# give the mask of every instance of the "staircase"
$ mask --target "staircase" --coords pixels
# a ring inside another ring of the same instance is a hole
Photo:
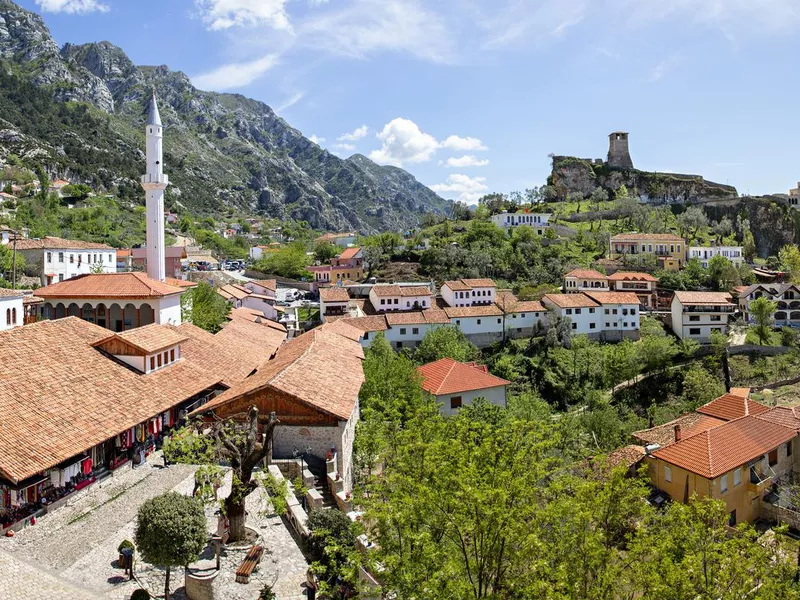
[[[319,492],[323,499],[323,509],[336,508],[336,503],[327,483],[327,474],[325,461],[317,457],[310,455],[305,455],[304,458],[306,463],[307,469],[311,472],[314,477],[314,489]]]

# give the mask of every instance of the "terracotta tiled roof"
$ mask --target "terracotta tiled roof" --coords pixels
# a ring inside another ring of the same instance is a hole
[[[351,247],[344,250],[339,254],[338,258],[342,260],[346,260],[354,258],[361,252],[361,247]]]
[[[745,398],[749,398],[751,390],[751,388],[747,387],[731,387],[729,392],[731,395],[738,396]]]
[[[465,283],[461,280],[454,280],[452,281],[446,281],[443,283],[443,287],[446,286],[454,291],[464,291],[472,289],[468,284]]]
[[[400,312],[394,313],[390,312],[385,315],[387,323],[391,326],[410,324],[434,324],[438,323],[442,324],[451,322],[444,310],[438,309],[430,309],[422,311]]]
[[[792,440],[797,434],[796,430],[764,419],[759,416],[749,416],[737,419],[689,437],[654,452],[652,456],[702,476],[708,479],[714,478],[758,458],[776,448],[783,443]]]
[[[319,291],[321,301],[326,302],[348,302],[350,298],[347,290],[341,287],[335,286],[334,287],[322,288]]]
[[[46,299],[57,298],[121,298],[136,299],[159,298],[182,293],[184,290],[149,278],[143,273],[131,272],[125,273],[88,274],[77,276],[67,280],[37,289],[36,295]]]
[[[723,424],[727,421],[698,413],[689,413],[665,424],[648,429],[634,432],[631,434],[633,438],[638,440],[645,444],[657,444],[663,447],[675,442],[675,426],[680,424],[681,430],[681,437],[685,438]]]
[[[377,315],[373,316],[368,316],[346,319],[346,322],[350,325],[359,329],[365,332],[384,331],[389,328],[384,315]]]
[[[359,391],[364,379],[362,367],[363,352],[359,343],[323,326],[305,333],[282,346],[274,358],[262,364],[255,373],[240,383],[235,385],[194,412],[203,413],[222,407],[228,403],[261,390],[274,390],[318,411],[343,420],[349,419],[354,411]]]
[[[446,324],[451,322],[447,314],[443,309],[437,308],[433,308],[426,310],[422,311],[427,323],[434,324]]]
[[[461,281],[465,284],[471,288],[482,287],[496,287],[495,283],[492,279],[488,278],[480,278],[476,279],[462,279]]]
[[[601,304],[627,304],[638,305],[639,301],[638,296],[632,292],[597,292],[590,290],[583,291],[583,293],[590,298]]]
[[[334,322],[326,323],[321,326],[325,331],[337,333],[353,341],[360,341],[363,334],[362,330],[349,323],[349,319],[342,319]]]
[[[767,411],[769,408],[752,400],[731,394],[726,394],[698,408],[697,412],[728,421],[751,415],[757,415]]]
[[[683,243],[684,239],[674,234],[666,233],[651,234],[647,233],[621,233],[623,234],[618,234],[611,237],[611,242],[633,240],[639,241],[640,240],[667,241],[679,241]]]
[[[151,324],[144,326],[135,328],[124,332],[118,333],[113,336],[138,349],[147,354],[151,354],[179,344],[188,338],[178,333],[174,330],[157,324]]]
[[[609,278],[604,274],[592,269],[574,269],[565,275],[564,277],[583,279],[590,279],[605,280]]]
[[[637,281],[656,282],[659,280],[651,274],[639,272],[624,272],[620,271],[608,276],[608,279],[614,281]]]
[[[543,304],[546,306],[549,302],[560,308],[588,308],[601,306],[601,305],[582,293],[577,294],[546,294],[543,299]]]
[[[446,307],[443,309],[445,313],[450,319],[454,318],[471,317],[481,317],[502,316],[503,313],[496,304],[489,305],[462,307]]]
[[[25,296],[26,292],[23,290],[16,290],[8,288],[0,288],[0,298],[6,297],[7,298],[16,298]]]
[[[424,286],[400,286],[401,295],[405,297],[410,296],[431,296],[431,291],[428,287]]]
[[[42,238],[29,238],[17,240],[17,250],[26,250],[45,249],[49,250],[90,249],[117,250],[105,244],[88,242],[77,240],[72,240],[51,236],[46,236]]]
[[[191,281],[178,279],[169,277],[166,277],[164,283],[175,287],[184,288],[189,288],[196,287],[197,283]]]
[[[643,447],[638,445],[629,445],[622,448],[617,449],[611,452],[607,456],[607,462],[609,466],[613,468],[618,466],[622,466],[629,468],[640,462],[645,457],[645,451]]]
[[[547,310],[541,302],[537,301],[520,301],[511,291],[498,291],[496,304],[505,314],[535,312],[544,312]]]
[[[237,300],[241,300],[249,296],[252,292],[236,285],[224,285],[217,289],[218,293],[227,299],[233,298]]]
[[[0,333],[0,348],[13,348],[13,352],[5,352],[0,365],[0,475],[14,481],[22,480],[72,457],[188,399],[219,382],[219,377],[183,360],[147,375],[136,372],[91,346],[108,335],[109,331],[75,317],[61,319],[42,321]]]
[[[287,336],[286,331],[242,319],[234,319],[224,325],[222,329],[215,334],[216,338],[237,348],[239,352],[247,353],[258,358],[258,363],[271,357],[285,341]]]
[[[264,288],[273,292],[276,292],[277,288],[277,281],[274,279],[265,279],[261,280],[253,280],[248,282],[260,287]]]
[[[44,300],[36,295],[26,294],[23,298],[23,305],[27,305],[40,304],[44,302]]]
[[[260,310],[244,307],[232,309],[229,315],[230,320],[241,319],[260,324],[277,330],[282,332],[286,332],[286,327],[281,323],[268,319]]]
[[[676,291],[675,296],[683,305],[707,305],[730,304],[732,299],[730,294],[726,292],[708,292],[686,291]]]
[[[779,406],[771,409],[758,415],[759,418],[791,428],[796,431],[800,431],[800,408],[796,407]]]
[[[130,257],[132,253],[132,249],[117,249],[116,252],[117,259]]]
[[[418,367],[417,371],[422,378],[422,388],[433,395],[451,394],[508,385],[510,382],[495,376],[488,372],[487,367],[470,363],[462,363],[449,358],[444,358],[437,361]]]
[[[379,297],[394,296],[401,296],[402,294],[400,286],[393,284],[377,284],[372,287],[372,291]]]

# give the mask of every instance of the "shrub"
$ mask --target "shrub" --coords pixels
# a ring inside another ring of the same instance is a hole
[[[117,549],[120,554],[124,549],[128,549],[135,550],[135,546],[133,542],[128,539],[124,539],[119,545]]]
[[[134,591],[131,596],[130,600],[150,600],[151,596],[148,591],[140,588]]]
[[[271,585],[267,584],[261,589],[260,594],[258,600],[273,600],[277,599],[277,597],[273,590]]]

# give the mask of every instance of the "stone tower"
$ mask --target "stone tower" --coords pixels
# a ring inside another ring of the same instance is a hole
[[[168,178],[163,171],[162,125],[158,109],[154,89],[148,111],[146,126],[146,174],[141,177],[141,184],[146,194],[146,242],[147,276],[152,279],[164,282],[166,277],[165,268],[164,205],[165,190],[169,183]]]
[[[633,163],[629,152],[628,133],[619,131],[609,134],[609,148],[607,160],[609,167],[633,169]]]

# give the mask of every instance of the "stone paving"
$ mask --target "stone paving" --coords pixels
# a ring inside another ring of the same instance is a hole
[[[12,538],[0,538],[0,597],[27,600],[73,598],[127,600],[139,584],[129,580],[116,566],[117,546],[124,539],[132,539],[136,512],[144,501],[171,489],[188,494],[192,491],[194,467],[176,464],[162,470],[160,452],[146,464],[134,470],[129,469],[83,491],[65,506],[44,517]],[[260,565],[247,585],[235,583],[235,571],[248,548],[229,548],[222,553],[222,569],[214,586],[225,600],[256,600],[263,584],[271,584],[279,599],[298,600],[305,598],[304,585],[307,564],[297,544],[281,518],[270,514],[269,497],[260,489],[247,498],[247,525],[259,532],[262,544],[266,549]],[[163,594],[165,570],[143,563],[137,556],[136,575],[139,582],[153,593]],[[175,600],[183,600],[183,569],[172,569],[171,584]],[[210,533],[216,528],[215,506],[207,507]],[[218,496],[224,497],[230,488],[230,472]],[[202,557],[213,563],[213,552],[209,547]],[[20,590],[19,595],[5,595],[10,590]],[[52,589],[66,590],[56,593]]]

